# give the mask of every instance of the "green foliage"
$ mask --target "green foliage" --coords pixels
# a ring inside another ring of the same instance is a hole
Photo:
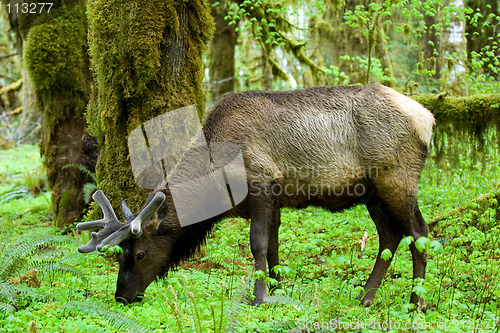
[[[498,43],[500,18],[496,7],[482,2],[468,2],[464,4],[439,0],[424,1],[416,0],[390,1],[281,1],[275,2],[261,0],[233,3],[226,19],[229,25],[237,25],[241,46],[237,46],[237,67],[240,74],[240,90],[265,88],[266,68],[271,67],[275,89],[323,84],[366,83],[379,82],[411,92],[434,92],[447,91],[464,95],[483,93],[494,93],[499,90],[500,49]],[[330,67],[346,74],[347,80],[329,79]]]
[[[97,180],[95,172],[92,172],[89,170],[84,166],[80,164],[68,164],[64,166],[63,165],[62,169],[72,167],[76,168],[88,176],[93,180],[93,182],[85,183],[83,186],[83,191],[84,199],[85,203],[89,204],[91,200],[91,196],[94,191],[97,190]]]
[[[14,175],[15,179],[12,186],[8,190],[4,192],[0,192],[0,203],[4,203],[16,199],[20,198],[24,198],[42,193],[46,190],[46,186],[45,173],[43,167],[39,166],[36,170],[25,171],[24,173],[18,173]]]
[[[141,332],[148,332],[148,330],[142,325],[132,318],[120,312],[112,311],[105,305],[94,302],[70,302],[64,305],[64,307],[71,312],[76,316],[81,316],[81,314],[92,315],[98,317],[102,317],[110,323],[113,328],[121,332],[128,332],[132,333]]]
[[[63,272],[79,278],[85,282],[87,277],[76,269],[61,261],[61,256],[65,253],[59,251],[56,246],[62,246],[70,244],[76,244],[75,240],[67,237],[66,236],[42,236],[35,239],[22,241],[16,244],[1,244],[0,254],[0,307],[5,311],[9,311],[16,310],[27,305],[31,302],[38,299],[43,299],[47,296],[40,292],[19,285],[23,280],[15,282],[22,274],[30,271],[30,275],[25,275],[24,279],[26,279],[29,287],[39,287],[38,272],[48,275],[58,274]]]
[[[381,253],[381,258],[386,261],[388,261],[392,258],[393,254],[392,253],[389,249],[384,249]]]

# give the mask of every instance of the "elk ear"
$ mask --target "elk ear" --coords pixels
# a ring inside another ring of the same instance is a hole
[[[168,208],[166,202],[164,202],[160,207],[156,213],[157,215],[157,220],[160,222],[166,220],[167,216]],[[159,222],[158,224],[160,224]]]
[[[122,214],[125,219],[127,223],[131,222],[135,217],[132,213],[131,211],[126,204],[123,198],[121,201],[121,210]]]

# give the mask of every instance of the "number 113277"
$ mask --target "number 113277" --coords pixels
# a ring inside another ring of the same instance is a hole
[[[32,14],[49,13],[53,5],[53,3],[16,3],[14,4],[8,3],[7,2],[6,7],[8,13],[15,13]]]

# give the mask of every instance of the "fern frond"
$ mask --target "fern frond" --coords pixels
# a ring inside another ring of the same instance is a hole
[[[97,189],[97,185],[94,183],[88,183],[84,184],[83,188],[84,202],[88,204],[91,200],[91,196],[93,192],[93,191]]]
[[[307,310],[307,309],[303,302],[297,299],[294,299],[290,297],[283,295],[272,295],[267,297],[266,302],[268,304],[275,304],[292,305],[297,309],[299,309],[299,311],[303,311]]]
[[[25,301],[27,303],[37,302],[46,303],[53,301],[53,297],[50,293],[46,293],[46,291],[40,288],[28,287],[25,283],[21,283],[14,286],[15,290],[16,301],[21,300]]]
[[[81,171],[85,174],[92,178],[95,183],[97,183],[96,174],[84,166],[80,164],[75,163],[71,163],[63,166],[62,169],[65,169],[70,167],[74,167]]]
[[[10,201],[15,199],[24,198],[30,195],[29,188],[16,186],[10,190],[0,195],[0,203],[6,203]]]
[[[35,239],[26,241],[12,245],[12,250],[6,251],[0,259],[0,279],[7,280],[16,276],[20,272],[26,269],[29,257],[37,253],[42,253],[49,247],[59,246],[63,245],[76,244],[76,241],[68,237],[61,236],[45,235],[47,236],[42,236]]]
[[[15,307],[11,304],[5,303],[0,301],[0,313],[11,312],[15,311]]]
[[[14,294],[15,289],[13,285],[11,283],[0,280],[0,302],[9,303],[14,303],[14,302],[15,292]]]
[[[235,333],[240,331],[245,325],[244,320],[242,320],[245,309],[251,304],[252,300],[252,293],[249,286],[250,283],[241,283],[236,293],[237,297],[234,297],[230,306],[228,324],[226,332],[231,333]]]
[[[57,273],[67,273],[75,277],[80,279],[83,283],[88,284],[89,280],[85,274],[79,270],[61,261],[41,260],[43,261],[34,261],[29,264],[28,267],[29,270],[34,269],[46,273],[44,274]]]
[[[139,324],[138,322],[122,313],[119,313],[111,311],[105,307],[96,303],[92,303],[88,302],[70,302],[65,304],[64,307],[75,313],[79,314],[84,313],[92,315],[95,315],[99,317],[103,317],[111,324],[114,329],[125,332],[129,332],[133,333],[138,332],[149,332],[146,328]]]

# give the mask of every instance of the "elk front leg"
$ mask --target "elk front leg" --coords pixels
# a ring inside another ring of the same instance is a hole
[[[250,194],[249,199],[251,224],[250,231],[250,239],[251,249],[255,262],[255,270],[266,272],[266,263],[268,252],[270,231],[273,223],[273,215],[275,212],[275,198],[264,190],[255,195]],[[264,282],[265,278],[260,278],[255,282],[254,297],[255,295],[252,305],[258,305],[264,302],[267,297],[267,289]]]
[[[267,259],[269,270],[269,276],[275,279],[279,282],[281,281],[281,277],[279,273],[274,272],[273,270],[275,266],[279,265],[279,229],[281,221],[280,220],[280,210],[279,206],[275,207],[272,225],[270,231],[268,248],[267,255]],[[271,293],[276,289],[281,287],[279,283],[276,287],[272,288]]]

